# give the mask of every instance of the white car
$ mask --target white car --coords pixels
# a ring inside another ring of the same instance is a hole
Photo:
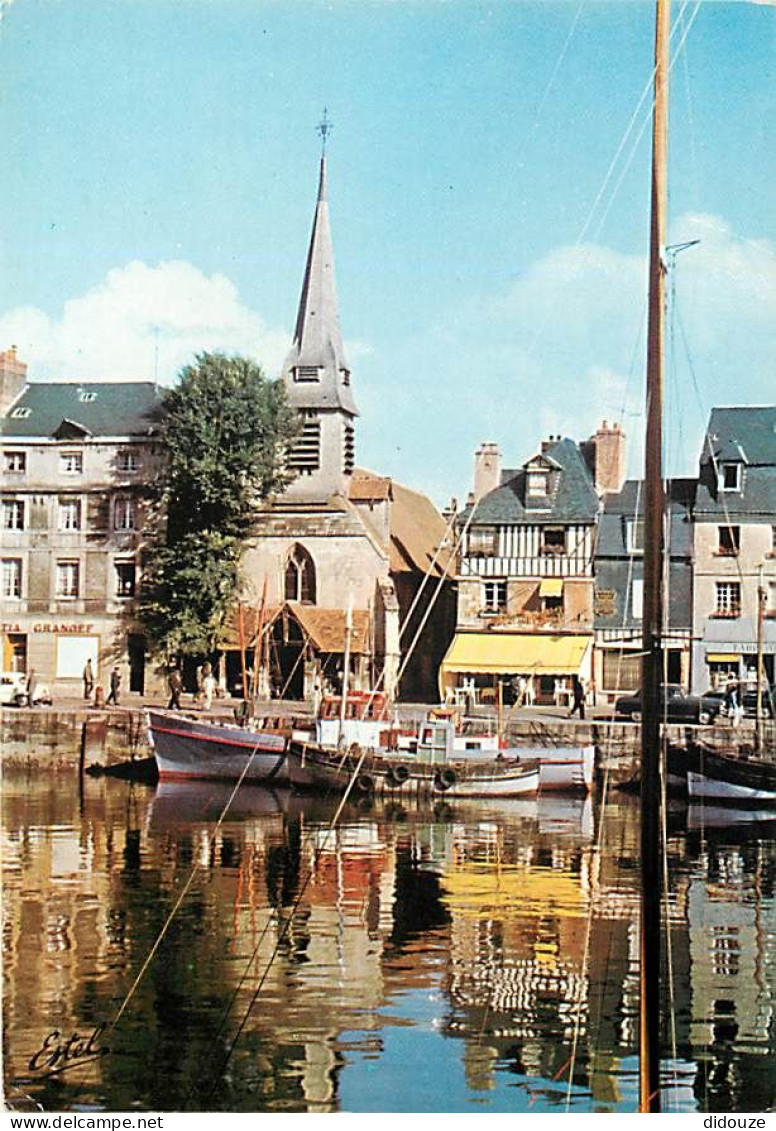
[[[2,672],[0,676],[0,704],[20,707],[28,705],[27,684],[27,677],[25,673],[15,672]],[[52,699],[49,687],[41,682],[35,685],[33,706],[40,705],[52,706]]]

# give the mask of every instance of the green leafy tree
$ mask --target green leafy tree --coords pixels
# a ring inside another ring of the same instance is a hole
[[[164,395],[160,436],[165,458],[162,474],[151,488],[157,535],[149,546],[139,605],[139,615],[152,642],[167,656],[206,653],[214,649],[240,583],[240,561],[245,543],[253,532],[257,503],[288,485],[284,454],[298,433],[297,416],[289,404],[281,381],[269,381],[258,365],[245,358],[205,352],[181,372],[179,383]]]

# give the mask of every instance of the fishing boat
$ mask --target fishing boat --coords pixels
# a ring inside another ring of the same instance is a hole
[[[315,729],[315,739],[292,743],[290,758],[292,782],[302,788],[336,789],[348,787],[347,765],[352,774],[360,756],[367,753],[370,769],[356,776],[356,787],[366,792],[401,791],[405,796],[438,792],[451,797],[512,797],[545,790],[553,792],[589,792],[593,785],[595,746],[561,746],[551,742],[509,747],[503,743],[498,729],[488,729],[483,720],[461,718],[456,708],[432,708],[420,723],[409,727],[385,718],[388,707],[385,697],[374,691],[323,699]]]
[[[149,741],[156,759],[160,780],[237,780],[268,785],[288,785],[290,781],[287,757],[289,739],[292,732],[283,719],[263,721],[263,725],[234,725],[224,721],[206,720],[171,711],[149,709],[147,713]]]
[[[539,764],[503,758],[485,761],[476,759],[433,760],[424,750],[414,758],[403,758],[354,746],[344,752],[312,742],[292,740],[289,746],[289,765],[292,784],[297,788],[338,793],[354,792],[360,794],[384,796],[389,794],[398,798],[483,799],[504,799],[536,795],[539,788]]]

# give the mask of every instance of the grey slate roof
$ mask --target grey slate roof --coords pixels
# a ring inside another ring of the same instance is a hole
[[[52,437],[64,420],[81,428],[90,436],[147,436],[156,430],[160,417],[161,392],[152,382],[29,383],[0,421],[0,435],[11,438]]]
[[[627,480],[620,493],[607,495],[604,500],[602,512],[599,518],[595,558],[628,558],[627,533],[628,520],[643,513],[643,492],[640,480]],[[666,491],[670,521],[670,555],[672,559],[691,558],[693,539],[691,518],[697,482],[692,479],[676,479],[668,482]]]
[[[296,409],[340,409],[352,415],[358,415],[350,384],[343,379],[343,372],[349,372],[341,336],[326,188],[326,162],[322,156],[317,203],[297,317],[293,343],[285,361],[282,374],[291,403]],[[320,380],[299,382],[294,380],[293,371],[298,367],[321,367]]]
[[[740,406],[736,407],[719,407],[712,410],[700,460],[701,466],[711,462],[711,452],[717,460],[736,459],[743,457],[748,466],[776,466],[776,406]]]
[[[701,455],[699,482],[695,508],[696,519],[711,519],[743,518],[773,522],[776,514],[776,406],[745,406],[712,409],[704,449]],[[742,465],[742,491],[718,491],[717,465],[725,462],[736,462]]]
[[[559,470],[549,497],[547,509],[541,510],[525,506],[525,471],[520,469],[498,487],[481,499],[471,525],[521,524],[594,523],[598,510],[599,502],[590,472],[577,444],[572,439],[564,438],[548,446],[543,453],[558,465]],[[465,508],[460,517],[460,523],[467,520],[470,508]]]

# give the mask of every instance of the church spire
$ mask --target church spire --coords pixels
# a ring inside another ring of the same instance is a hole
[[[358,415],[350,386],[350,373],[341,336],[327,196],[326,171],[326,141],[332,127],[325,110],[323,120],[318,128],[322,141],[317,201],[292,346],[283,366],[283,376],[292,405],[299,409],[337,409],[351,416]]]

